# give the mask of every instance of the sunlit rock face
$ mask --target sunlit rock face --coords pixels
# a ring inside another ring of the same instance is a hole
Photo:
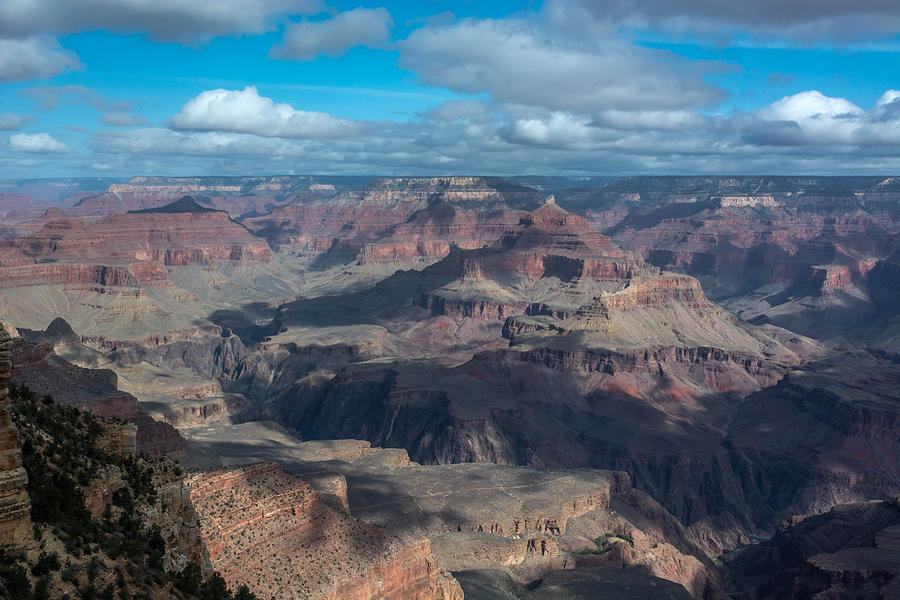
[[[205,472],[190,477],[191,500],[204,524],[203,534],[212,564],[233,587],[246,582],[260,597],[289,598],[299,597],[333,600],[400,599],[437,600],[462,600],[463,594],[455,580],[440,568],[431,554],[428,539],[404,541],[387,531],[358,521],[328,506],[308,483],[282,471],[275,463],[264,463],[240,468]]]

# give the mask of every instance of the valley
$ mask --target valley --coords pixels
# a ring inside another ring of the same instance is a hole
[[[245,584],[261,598],[278,597],[286,580],[310,598],[542,598],[601,584],[630,598],[777,598],[792,586],[807,593],[890,594],[900,580],[895,549],[900,473],[900,305],[897,300],[900,247],[900,181],[890,177],[632,177],[584,184],[563,178],[432,177],[136,177],[50,201],[20,189],[23,210],[0,212],[0,313],[11,359],[10,381],[68,406],[134,424],[135,453],[179,462],[210,564],[233,589]],[[16,467],[10,458],[3,493],[21,505]],[[0,511],[0,531],[29,529]]]

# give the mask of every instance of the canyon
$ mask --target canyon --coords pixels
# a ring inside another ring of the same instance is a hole
[[[777,597],[775,581],[811,589],[826,579],[846,593],[884,593],[895,579],[889,563],[859,567],[893,540],[889,522],[878,537],[803,551],[803,562],[760,563],[816,519],[838,513],[846,524],[868,518],[861,502],[889,506],[900,494],[900,374],[898,280],[900,183],[892,177],[635,177],[575,187],[567,180],[481,177],[361,178],[344,177],[140,178],[59,199],[33,198],[3,215],[0,243],[0,310],[13,358],[12,381],[66,404],[135,424],[137,452],[177,458],[189,471],[185,485],[202,521],[211,563],[233,587],[245,583],[268,598],[287,580],[315,597],[532,598],[593,583],[715,599],[752,584],[759,597]],[[277,553],[278,561],[264,562],[248,547]]]

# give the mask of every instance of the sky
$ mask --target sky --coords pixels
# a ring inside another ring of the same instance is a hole
[[[749,0],[740,3],[717,0],[438,0],[373,2],[317,0],[1,0],[0,5],[0,178],[317,174],[411,175],[464,174],[505,175],[766,174],[894,174],[900,172],[900,5],[896,0]]]

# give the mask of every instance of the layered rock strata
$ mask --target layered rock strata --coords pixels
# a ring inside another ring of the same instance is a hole
[[[22,550],[32,542],[32,532],[30,516],[30,502],[27,492],[27,476],[22,464],[21,451],[18,444],[18,435],[11,417],[11,406],[8,397],[8,386],[12,370],[12,351],[13,343],[6,331],[0,328],[0,549],[7,551]]]
[[[246,582],[259,596],[279,598],[305,597],[332,600],[371,599],[462,600],[462,593],[457,583],[437,565],[427,540],[403,541],[383,529],[364,524],[330,508],[306,482],[284,472],[275,464],[264,463],[241,468],[200,473],[190,477],[191,499],[199,514],[212,565],[233,585]]]

